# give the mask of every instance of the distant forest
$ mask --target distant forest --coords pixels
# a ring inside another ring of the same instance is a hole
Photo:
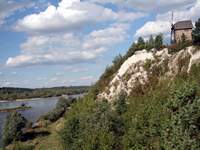
[[[24,88],[20,88],[4,87],[0,88],[0,100],[14,100],[19,99],[36,98],[43,98],[59,96],[64,95],[71,95],[84,93],[88,91],[90,87],[88,86],[72,86],[70,87],[62,87],[44,88],[38,88],[34,89]]]

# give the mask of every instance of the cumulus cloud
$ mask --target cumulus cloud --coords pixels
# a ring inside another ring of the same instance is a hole
[[[87,62],[92,62],[103,53],[113,46],[124,41],[127,37],[127,33],[129,29],[130,22],[131,22],[146,15],[145,13],[137,12],[130,12],[123,9],[115,11],[114,10],[92,2],[87,1],[75,0],[63,0],[56,6],[50,4],[45,10],[44,10],[39,13],[30,14],[21,19],[17,21],[15,28],[18,31],[22,31],[28,33],[28,37],[26,41],[20,45],[21,53],[17,56],[8,58],[5,66],[13,67],[26,66],[44,64],[73,64]],[[80,29],[89,29],[85,26],[89,24],[93,26],[85,33],[79,33]],[[97,27],[93,24],[100,25]]]
[[[116,24],[104,29],[93,31],[87,35],[80,37],[74,34],[70,33],[61,34],[61,33],[57,34],[51,33],[53,34],[38,35],[34,35],[28,38],[26,42],[21,45],[21,54],[15,57],[11,57],[7,60],[6,65],[12,67],[25,66],[43,64],[72,64],[86,62],[94,61],[97,57],[104,52],[110,47],[115,44],[123,42],[126,38],[126,33],[128,30],[128,25],[124,24]]]
[[[155,35],[161,33],[162,33],[165,35],[166,35],[170,34],[171,22],[171,13],[169,10],[168,12],[161,14],[159,14],[157,15],[155,20],[153,21],[149,21],[145,23],[142,27],[137,30],[135,35],[136,37],[140,36],[147,37],[151,35]],[[191,7],[178,10],[174,11],[174,22],[182,20],[190,20],[195,21],[200,17],[199,13],[200,7],[200,0],[197,0],[195,4]],[[179,2],[178,0],[177,2]]]
[[[74,29],[82,28],[83,27],[89,23],[92,23],[106,21],[120,21],[124,22],[128,21],[132,21],[138,18],[142,17],[147,14],[138,12],[138,13],[129,12],[123,11],[116,12],[111,9],[89,2],[83,2],[79,0],[62,0],[58,5],[58,7],[51,5],[44,11],[37,14],[33,14],[29,15],[18,21],[18,22],[15,28],[17,31],[36,32],[41,32],[60,31],[67,30],[65,31],[70,31]]]
[[[6,19],[7,18],[15,12],[22,9],[26,8],[31,7],[35,4],[34,3],[29,1],[23,1],[19,3],[20,2],[16,2],[12,0],[1,0],[0,3],[0,26],[4,24]]]

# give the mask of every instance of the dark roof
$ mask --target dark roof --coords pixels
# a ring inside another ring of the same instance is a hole
[[[192,29],[193,27],[192,21],[190,20],[186,20],[188,21],[180,21],[176,23],[175,22],[174,28],[175,30],[188,29]]]

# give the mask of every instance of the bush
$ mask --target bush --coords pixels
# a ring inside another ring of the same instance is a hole
[[[34,150],[35,146],[34,145],[30,145],[19,143],[21,142],[15,142],[13,146],[12,150]]]
[[[171,95],[167,104],[166,107],[169,113],[171,114],[168,120],[163,125],[164,131],[163,129],[162,136],[162,144],[165,149],[183,149],[187,150],[192,149],[194,150],[199,149],[200,145],[200,99],[198,95],[197,94],[197,85],[193,84],[190,83],[192,82],[186,82],[177,87],[176,86],[174,90],[172,90]]]
[[[115,101],[116,101],[115,104],[116,113],[120,115],[121,115],[127,111],[127,103],[126,105],[127,101],[127,95],[123,92],[122,92]]]
[[[161,50],[159,49],[163,48],[163,36],[164,35],[160,34],[156,36],[155,41],[155,47],[157,50]]]
[[[97,149],[97,150],[106,149],[104,150],[110,149],[108,150],[119,148],[120,144],[120,142],[119,137],[122,136],[123,132],[123,123],[120,119],[118,115],[111,109],[111,105],[105,100],[101,102],[96,102],[90,97],[86,97],[83,101],[79,101],[79,102],[73,105],[68,114],[66,117],[66,121],[64,127],[64,129],[60,132],[61,136],[65,149],[85,149],[90,150]]]
[[[3,131],[3,145],[5,146],[9,144],[14,141],[19,140],[22,138],[22,132],[23,134],[22,130],[25,126],[27,122],[27,121],[20,113],[16,112],[11,112],[13,113],[9,113],[6,119],[6,120]]]
[[[123,93],[116,99],[114,105],[109,104],[106,100],[102,101],[95,101],[93,96],[89,95],[84,98],[83,100],[73,104],[66,117],[64,128],[60,134],[65,149],[107,149],[112,150],[119,149],[161,149],[166,150],[177,149],[198,149],[200,145],[200,102],[200,89],[198,88],[200,79],[199,78],[199,67],[195,66],[191,70],[196,72],[198,76],[179,76],[171,82],[163,80],[153,88],[151,88],[144,93],[139,95],[131,95],[128,97]]]
[[[200,18],[195,24],[195,28],[192,33],[193,43],[196,45],[200,45]]]
[[[193,44],[189,41],[185,41],[187,42],[179,42],[179,43],[168,46],[169,52],[172,53],[179,52],[179,51],[184,49],[192,45]]]
[[[51,122],[55,122],[56,121],[61,117],[63,116],[63,115],[66,111],[69,106],[70,108],[70,105],[76,100],[74,99],[66,99],[62,97],[58,100],[58,101],[56,105],[56,108],[51,111],[45,115],[40,118],[41,119],[47,120]]]

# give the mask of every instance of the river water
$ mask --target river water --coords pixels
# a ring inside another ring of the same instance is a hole
[[[5,108],[11,108],[21,106],[21,104],[25,104],[27,106],[31,106],[32,108],[27,110],[21,111],[17,111],[20,112],[28,121],[33,122],[37,121],[41,115],[43,115],[55,108],[57,102],[59,98],[58,97],[54,97],[52,98],[45,98],[31,99],[24,101],[20,101],[4,102],[0,102],[0,109]],[[2,134],[3,128],[8,112],[0,112],[0,148],[2,144]],[[83,95],[75,95],[71,96],[76,98],[78,97],[80,97]]]

